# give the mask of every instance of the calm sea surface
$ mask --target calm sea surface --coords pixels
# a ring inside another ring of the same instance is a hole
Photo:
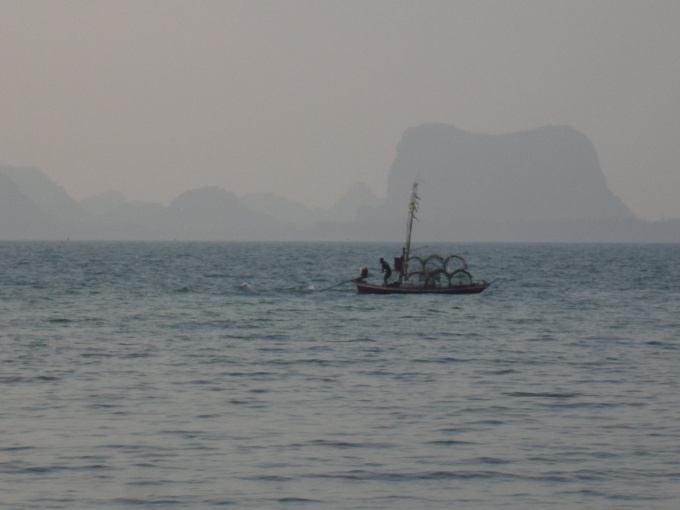
[[[379,257],[399,254],[399,244],[171,243],[4,243],[0,243],[0,505],[2,509],[221,508],[418,509],[680,509],[680,245],[494,245],[432,246],[421,251],[456,252],[466,257],[474,277],[497,281],[483,294],[468,296],[360,296],[350,284],[324,289],[355,276],[364,264],[379,278]]]

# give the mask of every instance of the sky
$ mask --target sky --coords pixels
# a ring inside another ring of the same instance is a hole
[[[355,182],[363,181],[379,196],[385,196],[387,176],[401,136],[409,126],[440,121],[470,132],[496,134],[567,124],[587,135],[595,146],[609,188],[641,218],[649,220],[680,218],[680,2],[653,0],[445,0],[337,0],[174,1],[170,0],[0,0],[0,164],[38,167],[77,200],[116,189],[131,199],[167,203],[185,190],[212,184],[241,195],[254,192],[274,193],[312,207],[333,205]]]

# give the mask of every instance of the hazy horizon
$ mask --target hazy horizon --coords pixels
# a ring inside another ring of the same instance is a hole
[[[356,182],[365,182],[377,196],[385,196],[388,172],[401,136],[409,126],[440,121],[470,132],[496,134],[534,129],[551,124],[571,125],[594,143],[609,189],[643,219],[680,218],[680,143],[679,3],[670,1],[476,2],[466,1],[396,2],[234,1],[227,2],[109,1],[32,2],[0,0],[0,64],[3,68],[0,164],[38,167],[77,200],[116,189],[130,199],[167,203],[185,190],[214,185],[241,195],[258,192],[274,193],[313,208],[334,203]]]

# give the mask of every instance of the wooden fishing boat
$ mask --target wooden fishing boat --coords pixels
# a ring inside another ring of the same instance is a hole
[[[486,282],[478,282],[470,284],[455,285],[440,287],[426,287],[419,285],[409,286],[398,284],[388,284],[387,286],[378,284],[372,284],[362,281],[356,281],[355,284],[359,293],[370,294],[474,294],[481,293],[491,284]]]
[[[482,280],[475,281],[469,271],[465,260],[459,255],[454,254],[444,257],[434,254],[424,258],[411,255],[411,239],[415,214],[419,209],[418,180],[413,183],[409,207],[406,238],[401,257],[394,257],[394,269],[399,275],[398,280],[381,284],[369,283],[365,281],[368,275],[368,268],[362,268],[360,277],[354,280],[358,292],[365,294],[473,294],[481,293],[493,283]]]

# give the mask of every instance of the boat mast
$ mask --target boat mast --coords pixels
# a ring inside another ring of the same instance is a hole
[[[414,180],[414,181],[411,193],[407,226],[406,238],[403,253],[403,272],[405,280],[408,280],[408,263],[410,251],[411,238],[413,223],[415,218],[415,214],[418,210],[419,204],[418,202],[419,198],[417,194],[418,184],[418,179]]]

